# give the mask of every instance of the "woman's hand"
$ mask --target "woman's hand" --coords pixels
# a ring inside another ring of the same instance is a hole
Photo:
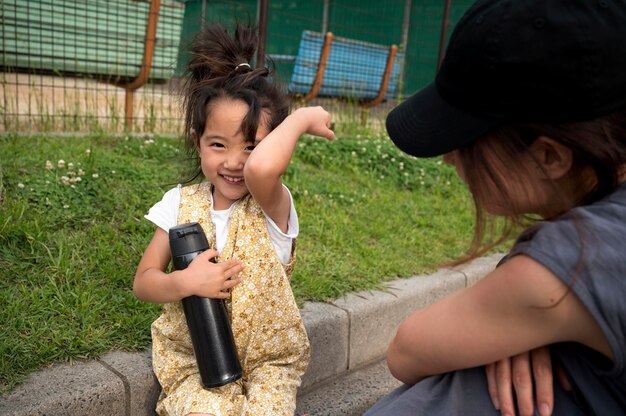
[[[181,298],[193,295],[210,298],[219,299],[224,299],[230,296],[229,290],[242,281],[241,277],[232,277],[244,269],[244,265],[237,259],[231,259],[223,262],[215,263],[209,261],[218,255],[217,251],[209,249],[195,257],[187,268],[178,272],[175,278],[181,291]]]
[[[487,365],[486,370],[489,394],[494,405],[503,415],[516,415],[513,398],[513,387],[515,391],[519,416],[534,415],[535,397],[540,416],[551,415],[553,407],[553,376],[550,352],[548,347],[541,347],[528,352],[524,353]],[[567,378],[560,383],[567,382]],[[568,388],[569,383],[563,387]]]

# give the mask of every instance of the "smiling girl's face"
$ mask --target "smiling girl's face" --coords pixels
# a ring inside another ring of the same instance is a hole
[[[196,141],[203,174],[214,187],[213,196],[213,209],[218,210],[228,209],[233,203],[249,193],[243,175],[243,168],[248,157],[256,144],[270,132],[262,118],[256,136],[255,143],[247,142],[241,129],[243,119],[248,114],[248,105],[243,101],[224,98],[212,104],[203,134]]]

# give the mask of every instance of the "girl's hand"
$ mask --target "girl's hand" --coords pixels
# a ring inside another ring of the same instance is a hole
[[[313,135],[326,138],[330,140],[334,140],[335,136],[334,132],[330,128],[330,114],[320,106],[316,106],[314,107],[305,107],[299,108],[292,113],[291,117],[296,118],[304,124],[303,132]]]
[[[232,278],[244,269],[244,265],[237,259],[232,259],[222,262],[214,263],[209,260],[219,255],[216,250],[210,249],[197,256],[189,265],[186,269],[182,270],[176,278],[181,289],[182,298],[193,295],[210,298],[219,299],[224,299],[230,296],[228,290],[240,283],[243,280],[239,277]]]
[[[495,408],[500,410],[501,414],[516,415],[513,398],[513,387],[515,391],[519,415],[533,415],[535,402],[541,416],[546,416],[551,414],[553,407],[553,382],[551,357],[548,347],[543,347],[487,365],[486,370],[489,393]],[[533,382],[535,392],[535,401],[533,398]]]

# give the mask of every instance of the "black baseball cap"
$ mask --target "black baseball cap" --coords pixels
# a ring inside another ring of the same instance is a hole
[[[467,145],[498,125],[511,122],[560,123],[588,120],[626,107],[626,0],[479,0],[470,7],[456,25],[435,81],[401,103],[387,115],[386,126],[391,139],[403,152],[420,157],[437,156]]]

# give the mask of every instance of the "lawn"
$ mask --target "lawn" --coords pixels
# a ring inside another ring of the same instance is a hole
[[[112,349],[137,350],[148,348],[150,341],[150,324],[159,314],[160,306],[137,301],[131,291],[135,267],[155,228],[143,216],[164,192],[180,181],[184,157],[175,138],[94,135],[63,137],[0,135],[0,321],[3,327],[0,342],[0,391],[6,391],[21,381],[25,375],[51,363],[95,357]],[[439,159],[416,160],[399,152],[386,137],[365,129],[341,134],[335,143],[309,137],[302,137],[284,181],[292,191],[300,219],[301,233],[298,242],[298,259],[292,285],[298,302],[332,300],[348,292],[384,288],[384,281],[434,271],[440,264],[463,253],[471,238],[473,215],[468,193],[453,171]]]

